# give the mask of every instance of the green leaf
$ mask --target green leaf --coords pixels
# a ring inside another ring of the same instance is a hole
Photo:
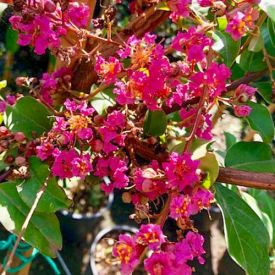
[[[273,159],[274,160],[258,161],[248,162],[231,166],[232,167],[240,170],[249,171],[259,172],[266,173],[275,173],[275,160]]]
[[[112,91],[113,91],[113,88],[108,88],[103,91],[99,93],[91,100],[91,104],[98,113],[99,115],[103,115],[106,114],[107,108],[115,105],[115,97]]]
[[[13,54],[15,54],[19,48],[19,45],[17,43],[18,37],[18,33],[10,27],[8,27],[6,31],[5,40],[5,47],[7,51]]]
[[[236,165],[249,163],[253,162],[271,160],[272,158],[272,152],[271,147],[267,144],[260,142],[244,142],[242,141],[237,143],[230,147],[230,148],[227,152],[225,159],[225,166],[234,166]]]
[[[272,85],[271,81],[266,81],[264,82],[257,82],[253,83],[253,86],[257,88],[257,91],[267,103],[271,103],[272,101]]]
[[[202,186],[207,189],[209,189],[216,180],[218,176],[219,172],[219,167],[215,154],[208,152],[207,153],[204,157],[199,159],[200,161],[200,169],[201,169],[208,174],[205,180],[203,181]]]
[[[269,34],[269,30],[268,29],[267,24],[263,24],[261,27],[261,35],[263,39],[264,43],[264,46],[269,56],[274,57],[275,57],[275,47],[272,42],[271,38]]]
[[[46,132],[50,130],[52,126],[52,123],[49,116],[53,115],[46,109],[46,107],[33,98],[28,96],[25,96],[18,100],[14,106],[8,106],[5,113],[4,120],[5,125],[12,131],[15,132],[20,131],[24,133],[28,138],[32,138],[34,133],[39,136]]]
[[[236,143],[236,137],[232,134],[228,132],[224,132],[225,139],[226,145],[227,150]]]
[[[224,31],[226,28],[228,21],[227,23],[227,19],[226,16],[222,16],[217,18],[218,28],[220,31]]]
[[[50,173],[48,165],[43,163],[36,157],[32,157],[29,159],[30,167],[30,178],[24,181],[19,185],[17,187],[18,192],[22,200],[30,207],[32,206],[35,199],[37,193],[41,187],[45,182]],[[58,184],[55,178],[52,177],[48,182],[48,185],[37,206],[36,211],[39,212],[46,212],[51,213],[61,209],[65,209],[69,207],[70,203],[64,191]]]
[[[213,35],[213,37],[215,41],[213,48],[215,51],[219,52],[225,64],[229,67],[231,67],[235,61],[239,53],[241,42],[240,40],[236,41],[233,40],[230,35],[224,32],[220,31],[216,31]]]
[[[252,108],[252,110],[250,114],[247,118],[248,121],[251,128],[256,131],[260,134],[264,142],[268,143],[271,142],[274,136],[274,126],[272,118],[268,110],[265,106],[252,102],[248,102],[250,103],[246,103]]]
[[[267,20],[267,26],[269,34],[270,39],[274,47],[275,45],[275,22],[273,22],[269,17]]]
[[[56,256],[56,252],[62,248],[62,238],[57,217],[54,214],[40,213],[35,212],[32,217],[29,223],[25,233],[22,238],[28,243],[39,250],[42,254],[53,257]],[[16,187],[16,183],[12,182],[7,182],[5,183],[1,183],[0,188],[0,221],[7,230],[17,235],[20,234],[22,226],[30,210],[30,209],[21,199],[17,192]]]
[[[167,117],[164,111],[160,110],[155,110],[157,111],[147,111],[145,118],[143,130],[144,130],[144,134],[154,136],[160,136],[165,133],[167,125]]]
[[[234,192],[220,184],[216,184],[216,199],[218,204],[222,211],[225,228],[225,235],[229,253],[234,260],[246,271],[248,275],[268,275],[269,273],[270,267],[268,251],[269,245],[269,235],[262,221],[248,205]]]
[[[250,51],[254,52],[258,52],[262,50],[264,45],[264,42],[262,36],[259,34],[255,34],[257,35],[253,36],[249,44],[248,49]]]
[[[273,235],[273,228],[271,220],[269,216],[261,210],[256,199],[254,197],[249,194],[245,192],[241,192],[241,195],[244,200],[250,207],[258,216],[262,221],[265,226],[269,236],[270,243],[272,243]]]
[[[273,225],[273,247],[275,248],[275,205],[275,201],[267,192],[267,191],[255,189],[250,189],[249,192],[256,200],[261,210],[268,215]]]
[[[243,52],[240,59],[239,66],[246,72],[256,72],[264,70],[267,66],[265,61],[264,63],[264,57],[262,52],[252,52],[247,50]]]
[[[275,1],[273,0],[261,0],[261,2],[259,4],[260,8],[264,11],[266,12],[270,19],[272,19],[275,23]]]

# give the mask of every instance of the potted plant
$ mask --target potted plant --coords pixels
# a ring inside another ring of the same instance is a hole
[[[125,225],[118,225],[116,226],[102,229],[96,236],[91,246],[90,253],[90,264],[91,270],[93,275],[116,274],[120,274],[120,264],[112,255],[112,249],[119,235],[123,233],[127,233],[131,235],[135,234],[138,230],[134,227],[132,227]]]
[[[62,210],[57,213],[60,223],[62,232],[65,239],[71,242],[79,242],[85,239],[87,233],[92,232],[97,224],[102,220],[104,215],[109,209],[113,201],[113,192],[107,198],[101,190],[100,187],[98,178],[91,176],[85,178],[85,180],[73,181],[67,181],[66,188],[66,192],[73,202],[70,208],[66,210]]]

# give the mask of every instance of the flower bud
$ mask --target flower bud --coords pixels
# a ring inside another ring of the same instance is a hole
[[[90,144],[91,147],[94,152],[100,152],[103,148],[103,142],[101,140],[97,139],[96,140],[92,140],[92,142]]]
[[[246,105],[237,105],[233,107],[235,115],[239,117],[246,117],[251,113],[252,109],[250,106]]]
[[[56,6],[54,2],[50,0],[46,0],[44,6],[44,11],[51,13],[52,13],[56,10]]]
[[[9,130],[4,126],[0,126],[0,136],[4,136],[8,134],[9,132]]]
[[[25,136],[24,133],[20,132],[16,132],[18,133],[15,133],[14,138],[16,141],[20,143],[24,141],[25,140]]]
[[[15,158],[15,164],[18,166],[22,166],[26,164],[26,159],[24,157],[20,156],[19,156]]]
[[[20,87],[27,84],[28,80],[28,78],[26,77],[17,77],[15,83],[16,81],[16,85]]]
[[[7,164],[12,164],[14,161],[14,157],[10,155],[9,155],[5,158],[4,162]]]

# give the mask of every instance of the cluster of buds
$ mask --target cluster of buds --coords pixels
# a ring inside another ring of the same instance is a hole
[[[256,88],[249,86],[245,84],[240,84],[242,85],[239,85],[231,99],[232,100],[233,108],[235,115],[239,117],[245,117],[249,115],[251,113],[252,109],[251,107],[245,104],[247,102],[254,96],[257,90]]]

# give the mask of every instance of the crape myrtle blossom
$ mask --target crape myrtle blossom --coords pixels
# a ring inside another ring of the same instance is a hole
[[[227,16],[228,23],[226,28],[226,32],[228,32],[235,41],[239,40],[243,36],[249,31],[253,29],[254,25],[254,22],[258,19],[259,15],[259,12],[255,9],[251,7],[249,7],[243,11],[237,11]]]
[[[51,50],[57,49],[60,45],[60,40],[67,32],[68,28],[73,26],[80,27],[85,27],[87,24],[89,16],[89,9],[86,5],[75,2],[70,2],[68,5],[68,9],[62,11],[62,7],[50,0],[39,0],[30,5],[25,3],[21,8],[21,10],[17,15],[13,15],[9,20],[14,30],[19,31],[18,44],[22,46],[30,45],[34,47],[34,52],[39,55],[45,54],[47,47]]]
[[[125,172],[129,171],[125,161],[115,156],[111,156],[111,157],[104,159],[102,158],[98,160],[95,169],[94,175],[98,176],[102,178],[108,176],[111,182],[107,185],[105,182],[101,184],[101,187],[103,191],[109,194],[110,193],[115,189],[113,188],[121,189],[127,186],[129,182],[129,179]]]
[[[205,189],[199,188],[195,193],[190,195],[188,194],[181,195],[175,196],[172,199],[170,206],[170,217],[171,217],[176,220],[180,219],[183,220],[188,220],[190,216],[199,213],[203,208],[207,209],[210,205],[214,198],[212,192],[209,192],[211,191]]]
[[[141,225],[140,230],[132,236],[125,234],[121,234],[113,249],[113,256],[118,258],[121,262],[122,267],[121,271],[123,275],[130,275],[139,262],[139,258],[142,252],[142,248],[146,247],[153,252],[150,255],[144,262],[144,267],[146,271],[153,275],[161,275],[170,274],[174,275],[183,274],[192,274],[192,269],[187,263],[197,258],[200,264],[204,263],[203,255],[205,251],[203,248],[204,239],[200,234],[189,231],[186,235],[180,242],[176,243],[169,242],[166,237],[162,232],[159,226],[151,224]],[[152,242],[146,241],[149,240],[153,240]],[[145,239],[145,242],[141,241]]]
[[[175,188],[180,191],[182,191],[188,186],[193,186],[193,184],[197,182],[199,178],[196,172],[196,171],[199,165],[199,161],[197,160],[192,160],[191,158],[191,154],[186,153],[182,155],[177,154],[179,153],[174,152],[170,154],[170,156],[169,161],[162,164],[162,166],[169,183],[170,188]]]

